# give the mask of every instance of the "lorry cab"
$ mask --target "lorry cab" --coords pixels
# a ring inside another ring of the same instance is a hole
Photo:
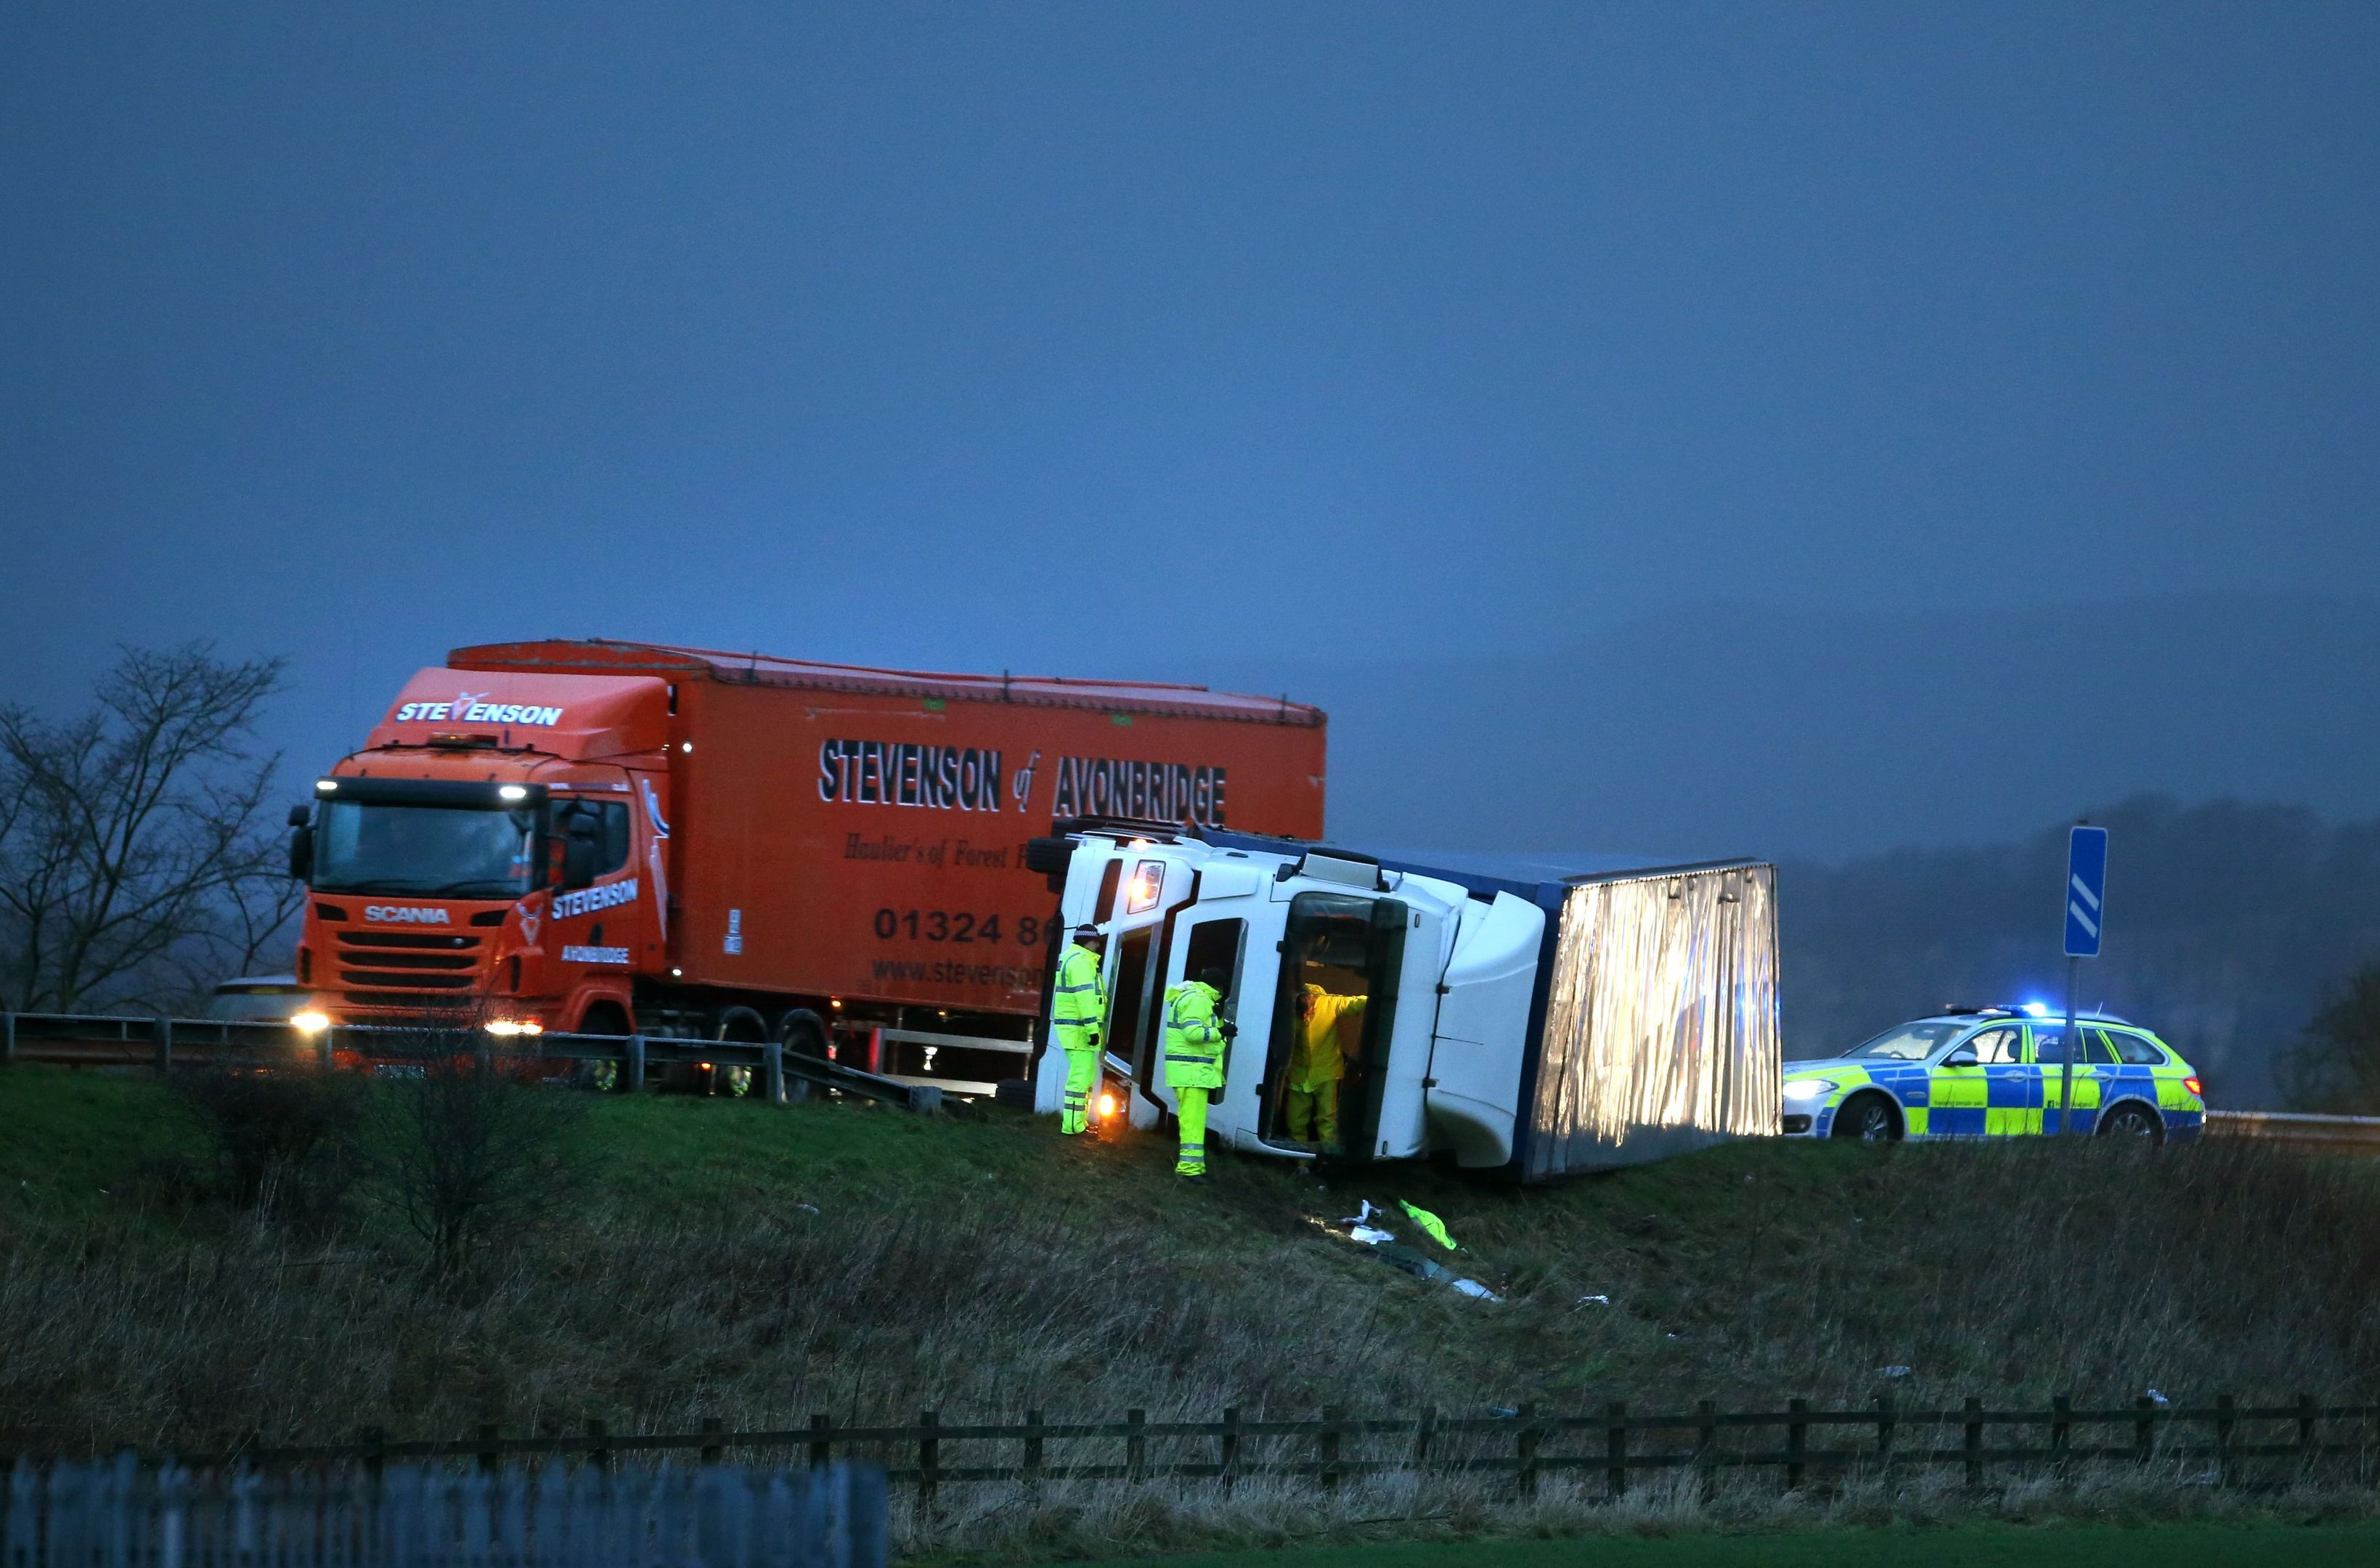
[[[1428,1103],[1438,1038],[1444,982],[1470,898],[1453,882],[1384,869],[1367,857],[1300,845],[1282,853],[1154,833],[1131,836],[1083,835],[1070,858],[1061,909],[1066,926],[1087,922],[1109,933],[1106,969],[1110,1003],[1106,1071],[1127,1092],[1133,1124],[1148,1127],[1176,1108],[1178,1096],[1163,1083],[1162,1019],[1169,989],[1214,970],[1228,975],[1220,1015],[1238,1027],[1208,1117],[1209,1137],[1245,1150],[1299,1158],[1406,1158],[1436,1147],[1471,1148],[1492,1165],[1510,1158],[1511,1094],[1486,1090],[1486,1099],[1501,1101],[1502,1137],[1470,1136],[1463,1105]],[[1529,1003],[1524,985],[1509,1037],[1517,1041]],[[1325,1117],[1310,1103],[1320,1090],[1335,1101]],[[1486,1042],[1456,1044],[1455,1052],[1490,1050]],[[1527,951],[1533,971],[1539,917]]]
[[[625,1034],[631,1017],[631,975],[661,964],[666,933],[667,790],[663,683],[648,678],[478,675],[458,694],[453,671],[419,674],[366,746],[315,784],[313,804],[292,814],[291,869],[310,889],[298,954],[298,975],[320,1015],[335,1023],[399,1022],[443,1015],[469,1016],[504,1034],[581,1028]]]
[[[1222,972],[1220,1015],[1237,1027],[1224,1053],[1224,1085],[1209,1100],[1208,1140],[1249,1152],[1355,1161],[1448,1154],[1460,1165],[1536,1181],[1661,1158],[1730,1137],[1775,1134],[1779,1124],[1779,1000],[1774,867],[1749,858],[1688,863],[1597,857],[1562,869],[1524,861],[1495,869],[1389,860],[1321,845],[1205,829],[1098,819],[1063,821],[1026,857],[1059,884],[1062,925],[1090,924],[1108,933],[1108,1077],[1144,1127],[1179,1108],[1163,1077],[1162,1018],[1168,990],[1209,970]],[[1059,1089],[1046,1063],[1036,1104],[1055,1110]]]

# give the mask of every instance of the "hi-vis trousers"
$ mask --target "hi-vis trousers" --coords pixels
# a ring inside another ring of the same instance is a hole
[[[1066,1051],[1067,1073],[1062,1113],[1062,1133],[1067,1135],[1080,1134],[1087,1130],[1090,1096],[1098,1081],[1101,1051],[1095,1048]]]
[[[1210,1090],[1203,1087],[1179,1087],[1175,1091],[1178,1098],[1177,1117],[1180,1128],[1180,1145],[1175,1174],[1184,1177],[1206,1175],[1206,1133]]]

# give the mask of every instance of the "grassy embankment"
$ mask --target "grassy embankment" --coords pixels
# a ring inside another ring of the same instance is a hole
[[[802,1425],[814,1410],[848,1421],[1006,1419],[1035,1406],[1052,1418],[1208,1417],[1220,1409],[1483,1412],[1526,1399],[1572,1410],[1625,1398],[1637,1407],[1865,1404],[1888,1365],[1914,1369],[1892,1386],[1903,1405],[2046,1404],[2052,1392],[2122,1405],[2152,1385],[2177,1400],[2373,1397],[2380,1364],[2380,1171],[2238,1149],[1866,1148],[1758,1143],[1528,1193],[1401,1167],[1321,1185],[1285,1166],[1225,1157],[1208,1190],[1174,1184],[1163,1137],[1071,1144],[1023,1117],[930,1121],[842,1103],[790,1108],[664,1098],[596,1103],[576,1134],[586,1172],[565,1207],[459,1295],[428,1285],[400,1234],[366,1205],[331,1244],[299,1246],[171,1173],[199,1145],[178,1105],[151,1080],[22,1066],[0,1074],[0,1450],[193,1445],[248,1429],[275,1440],[337,1440],[370,1424],[406,1437],[577,1428],[591,1417],[617,1431]],[[1404,1197],[1440,1213],[1466,1249],[1460,1267],[1509,1297],[1487,1304],[1400,1274],[1316,1222]],[[1197,1539],[1204,1501],[1151,1495],[1121,1516],[1086,1500],[1076,1513],[1134,1539]],[[1353,1488],[1330,1517],[1365,1508],[1511,1525],[1478,1496],[1439,1503]],[[963,1535],[1013,1540],[1015,1521]]]

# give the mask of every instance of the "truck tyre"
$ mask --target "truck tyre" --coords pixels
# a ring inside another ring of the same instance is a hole
[[[822,1062],[832,1061],[830,1027],[821,1016],[807,1007],[789,1010],[779,1022],[778,1038],[785,1054]],[[795,1076],[790,1071],[785,1074],[785,1093],[789,1102],[805,1100],[822,1091],[808,1079]]]
[[[1830,1136],[1840,1138],[1856,1138],[1864,1141],[1900,1141],[1903,1135],[1902,1122],[1892,1101],[1883,1094],[1871,1092],[1854,1095],[1837,1112]]]
[[[585,1035],[624,1039],[634,1032],[629,1021],[616,1005],[601,1002],[588,1007],[576,1032]],[[616,1060],[601,1061],[582,1061],[577,1064],[577,1086],[600,1093],[622,1092],[627,1078],[623,1064]]]
[[[759,1013],[748,1007],[737,1006],[727,1009],[721,1016],[715,1038],[722,1042],[761,1044],[767,1039],[767,1024]],[[748,1064],[714,1064],[710,1076],[709,1092],[744,1099],[757,1091],[760,1081],[760,1069]]]
[[[2153,1146],[2163,1141],[2163,1129],[2161,1119],[2138,1103],[2125,1103],[2119,1106],[2102,1117],[2096,1130],[2100,1136],[2144,1139]]]

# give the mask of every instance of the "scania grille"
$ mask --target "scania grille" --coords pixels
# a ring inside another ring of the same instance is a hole
[[[338,975],[346,999],[350,1006],[390,1009],[459,1007],[468,1005],[482,987],[480,938],[473,935],[370,931],[339,932]]]

